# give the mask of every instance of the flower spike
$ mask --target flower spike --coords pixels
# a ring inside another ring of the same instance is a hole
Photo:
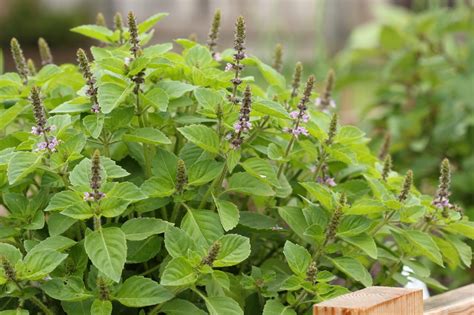
[[[18,73],[23,80],[23,81],[25,85],[28,81],[29,72],[28,70],[27,63],[22,50],[18,41],[16,38],[12,38],[10,43],[12,56]]]
[[[38,40],[38,45],[40,54],[41,62],[42,65],[52,64],[53,62],[53,58],[48,44],[44,38],[40,37]]]

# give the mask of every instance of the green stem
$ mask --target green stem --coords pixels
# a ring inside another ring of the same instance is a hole
[[[37,298],[35,296],[31,296],[30,298],[29,296],[30,301],[43,311],[44,314],[47,315],[54,315],[54,313],[48,309],[46,305]]]
[[[136,93],[136,109],[140,128],[143,128],[147,126],[146,114],[146,110],[140,108],[139,94],[140,94],[139,84],[137,84]],[[149,179],[152,175],[151,169],[151,165],[150,146],[147,144],[143,143],[143,149],[145,168],[145,177]]]
[[[290,140],[286,149],[283,157],[286,159],[290,152],[292,147],[295,140],[295,136],[293,133],[292,136]],[[286,165],[286,162],[280,164],[279,170],[278,168],[277,178],[279,178],[283,172],[284,169]],[[297,128],[297,127],[298,126],[294,127]]]
[[[150,269],[147,270],[139,274],[139,276],[143,276],[148,275],[159,269],[161,265],[159,264],[156,265]]]
[[[176,223],[177,218],[181,208],[181,203],[176,203],[174,206],[170,221],[171,222]]]
[[[224,166],[218,178],[213,182],[212,182],[201,201],[200,206],[199,204],[199,209],[202,209],[206,203],[208,198],[209,198],[214,189],[222,185],[222,183],[228,171],[227,163],[224,163]]]

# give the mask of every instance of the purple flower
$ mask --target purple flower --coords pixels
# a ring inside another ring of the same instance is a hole
[[[292,119],[297,119],[299,115],[299,111],[291,111],[293,112],[289,112],[291,113],[289,114]]]
[[[297,137],[301,134],[306,135],[304,136],[308,136],[309,134],[305,127],[299,126],[297,127],[293,129],[292,128],[292,133]]]
[[[56,150],[56,146],[60,143],[59,142],[56,137],[52,137],[49,142],[48,147],[49,150],[53,152],[57,151]]]
[[[332,187],[336,186],[336,184],[335,179],[329,176],[325,176],[323,177],[319,177],[317,178],[317,182],[323,185],[330,186],[328,187]]]
[[[234,67],[235,66],[231,63],[227,63],[225,69],[223,70],[227,72],[233,69]]]
[[[100,106],[97,104],[93,104],[91,107],[91,112],[96,113],[100,113]]]
[[[310,118],[308,114],[303,114],[303,116],[301,118],[304,123],[307,123],[309,119]]]
[[[97,201],[102,199],[106,197],[106,194],[102,192],[96,192],[98,193],[92,192],[85,192],[84,195],[83,199],[88,202]]]
[[[44,150],[48,147],[48,143],[44,141],[37,144],[37,146],[36,150],[34,151],[37,151],[35,152]]]
[[[326,177],[325,182],[326,185],[330,187],[332,187],[336,186],[336,182],[335,182],[334,178],[330,177]]]
[[[432,203],[434,206],[440,209],[448,208],[452,208],[453,206],[450,202],[448,198],[442,197],[438,197],[440,198],[436,198]]]
[[[41,135],[43,133],[41,129],[35,126],[33,126],[31,130],[31,133],[34,135]]]
[[[215,52],[213,55],[214,60],[219,62],[220,61],[222,60],[221,54],[219,52]]]

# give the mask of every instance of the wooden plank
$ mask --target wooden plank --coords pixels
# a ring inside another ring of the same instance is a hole
[[[447,292],[430,298],[425,301],[424,310],[424,315],[474,315],[474,283],[466,286],[453,290]]]
[[[313,314],[316,315],[387,315],[391,314],[396,315],[423,315],[423,305],[422,290],[418,289],[413,289],[386,287],[369,287],[362,290],[343,295],[327,301],[314,305]]]

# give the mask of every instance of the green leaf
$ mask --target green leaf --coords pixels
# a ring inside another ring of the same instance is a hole
[[[263,314],[261,315],[296,315],[296,312],[289,306],[284,306],[279,300],[273,299],[271,300],[267,300],[267,301],[263,310]]]
[[[41,155],[30,152],[25,152],[21,151],[13,154],[7,168],[8,181],[11,186],[24,178],[35,170],[38,165],[41,161]]]
[[[95,139],[97,139],[100,135],[102,131],[104,124],[104,116],[95,114],[93,115],[89,115],[83,118],[82,122],[85,128],[89,135]]]
[[[334,198],[329,188],[318,183],[312,182],[302,182],[304,183],[300,183],[310,194],[310,195],[318,201],[322,206],[328,210],[333,210],[335,206],[335,203]]]
[[[188,170],[188,185],[193,186],[198,186],[203,185],[213,180],[221,173],[224,166],[223,162],[218,162],[214,160],[203,160],[193,164]]]
[[[337,236],[355,236],[360,234],[364,232],[370,228],[372,221],[364,216],[355,216],[349,215],[343,217],[337,229]]]
[[[73,113],[90,112],[91,108],[91,102],[89,97],[84,96],[80,96],[65,102],[57,106],[52,110],[51,109],[50,113]]]
[[[147,238],[152,235],[164,233],[171,224],[166,221],[155,218],[135,218],[127,221],[123,224],[121,228],[124,233],[127,240],[131,240],[135,241],[139,240],[143,240]]]
[[[213,89],[203,88],[200,87],[195,90],[194,91],[194,95],[199,105],[208,110],[212,112],[215,112],[219,105],[223,103],[224,99],[222,95]]]
[[[33,280],[39,280],[45,277],[60,265],[63,260],[68,256],[53,250],[47,249],[43,250],[38,250],[32,251],[26,255],[24,259],[22,264],[17,265],[18,273],[19,273],[18,277],[22,279]]]
[[[252,104],[252,109],[262,114],[267,115],[271,117],[286,119],[290,119],[288,113],[283,106],[276,102],[270,100],[264,99],[258,99],[253,103]]]
[[[464,264],[465,266],[469,268],[471,266],[472,262],[472,248],[467,244],[453,235],[445,235],[445,237],[456,249],[457,250],[461,260]]]
[[[32,248],[29,252],[30,254],[34,251],[45,250],[52,250],[61,252],[75,245],[76,243],[75,241],[69,238],[62,236],[58,235],[56,236],[52,236],[47,238],[40,242]]]
[[[194,284],[196,281],[198,276],[195,270],[191,264],[183,257],[178,257],[172,259],[166,266],[163,273],[161,280],[161,284],[165,286],[188,286]]]
[[[342,239],[348,243],[352,245],[357,247],[362,250],[373,259],[377,259],[377,248],[374,239],[366,233],[363,233],[358,235],[352,236],[341,236]]]
[[[239,222],[239,210],[237,206],[233,203],[229,201],[218,199],[214,197],[214,201],[216,205],[220,220],[221,223],[225,231],[229,231],[236,227]]]
[[[84,246],[87,254],[94,266],[98,268],[103,273],[115,282],[119,282],[125,262],[127,253],[127,248],[125,234],[120,228],[111,227],[109,228],[103,228],[86,235]]]
[[[459,234],[471,239],[474,239],[474,222],[468,221],[460,221],[458,222],[452,223],[443,228],[445,230],[455,234]]]
[[[55,278],[51,280],[44,282],[41,286],[41,288],[46,294],[54,299],[62,301],[81,301],[92,297],[92,294],[87,291],[84,285],[82,278],[74,276],[69,277],[64,279]]]
[[[350,144],[358,142],[358,141],[364,137],[364,132],[354,126],[342,126],[335,136],[334,141],[338,143],[345,144]]]
[[[87,37],[91,38],[107,43],[111,43],[111,37],[113,36],[113,32],[107,28],[102,26],[94,25],[83,25],[81,26],[75,27],[70,30],[73,32],[78,33]]]
[[[274,168],[268,161],[256,157],[247,159],[241,164],[243,168],[247,171],[247,173],[264,182],[274,186],[279,186],[279,183],[276,172]]]
[[[187,256],[189,250],[194,250],[195,248],[193,239],[181,229],[172,226],[167,229],[165,233],[165,246],[167,251],[171,257],[176,258],[182,256]]]
[[[189,301],[181,299],[174,299],[168,302],[167,302],[161,307],[161,311],[168,315],[187,315],[191,314],[196,315],[207,315],[208,313],[202,310]]]
[[[74,302],[69,302],[65,301],[61,302],[61,306],[62,306],[67,315],[91,315],[91,308],[93,301],[92,299],[82,300],[84,301]]]
[[[365,287],[372,286],[372,279],[370,274],[361,263],[357,260],[351,257],[338,257],[333,259],[328,257],[328,258],[336,267],[338,269],[347,275],[355,280],[361,282]]]
[[[165,17],[168,16],[168,13],[158,13],[151,16],[144,21],[138,24],[138,29],[139,35],[148,31],[159,21]]]
[[[186,214],[182,220],[181,227],[197,244],[206,248],[209,246],[221,236],[223,235],[223,231],[220,223],[218,215],[214,212],[206,210],[188,210],[187,214]]]
[[[74,167],[70,174],[69,178],[71,185],[76,186],[89,186],[90,182],[91,174],[91,160],[85,157],[79,164]],[[101,170],[102,180],[104,183],[107,178],[111,179],[124,177],[130,174],[124,169],[116,164],[116,162],[105,156],[101,156],[100,160],[102,168]]]
[[[135,76],[146,68],[150,62],[150,59],[144,56],[139,56],[132,61],[129,66],[128,76]]]
[[[16,104],[10,107],[1,113],[0,118],[0,130],[5,130],[7,126],[15,120],[27,107],[24,101],[17,101]]]
[[[91,315],[111,315],[112,313],[112,304],[110,301],[106,300],[100,300],[96,299],[92,304],[91,309],[90,311]]]
[[[387,210],[385,206],[382,202],[376,200],[370,199],[358,199],[346,212],[345,210],[345,214],[362,215],[374,214],[381,213],[385,212]]]
[[[129,307],[143,307],[163,303],[173,298],[175,295],[156,282],[150,279],[140,276],[132,276],[123,283],[113,297],[122,304]]]
[[[406,230],[402,233],[416,248],[419,251],[429,259],[438,265],[443,266],[442,256],[438,247],[431,237],[431,236],[421,231],[411,230]]]
[[[249,257],[251,251],[250,246],[250,242],[249,238],[240,235],[234,234],[228,234],[221,237],[218,241],[220,244],[220,249],[216,258],[213,264],[214,267],[226,267],[235,265],[241,262]]]
[[[310,238],[305,236],[305,232],[308,228],[308,224],[304,215],[300,207],[293,207],[287,206],[285,207],[279,207],[278,212],[281,217],[298,236],[304,240],[310,240]]]
[[[185,58],[185,62],[189,65],[197,68],[202,69],[209,67],[214,61],[214,60],[210,52],[207,48],[200,45],[196,45],[186,51]]]
[[[290,241],[286,241],[284,247],[283,252],[290,268],[296,275],[300,276],[304,276],[306,273],[308,268],[312,262],[312,258],[309,252],[303,247],[299,245],[295,244]]]
[[[179,132],[189,141],[195,144],[205,150],[212,153],[219,153],[219,139],[217,133],[212,129],[206,126],[202,125],[191,125],[179,128],[178,127]]]
[[[163,89],[156,87],[143,94],[140,94],[144,100],[145,105],[149,105],[158,110],[164,112],[167,110],[169,102],[169,98],[167,94]]]
[[[238,223],[243,226],[258,230],[270,230],[276,226],[277,222],[274,218],[259,213],[248,211],[240,211],[240,218]]]
[[[384,49],[393,50],[401,49],[404,45],[406,41],[405,40],[402,36],[402,34],[395,28],[389,25],[383,25],[380,31],[380,36],[379,40],[381,45]]]
[[[270,185],[263,183],[259,180],[252,176],[244,172],[238,172],[240,173],[235,173],[230,177],[228,189],[225,191],[230,192],[232,191],[247,194],[259,196],[272,196],[276,193],[272,189]]]
[[[126,100],[127,96],[131,93],[133,89],[132,85],[125,87],[118,85],[114,83],[105,83],[98,86],[98,100],[101,107],[101,112],[105,114],[112,112],[112,110],[118,107],[122,103]]]
[[[186,93],[194,90],[195,86],[185,83],[178,81],[167,80],[163,80],[158,83],[157,86],[162,89],[166,92],[170,100],[176,99],[182,96]]]
[[[8,310],[0,311],[0,315],[28,315],[30,314],[29,311],[18,308],[14,310]]]
[[[9,244],[4,243],[0,243],[0,252],[2,256],[3,257],[7,259],[10,263],[10,264],[14,265],[19,261],[22,259],[22,255],[19,249]],[[2,268],[1,265],[0,268]]]
[[[275,85],[281,88],[286,88],[286,81],[283,75],[270,66],[262,62],[254,57],[254,58],[257,62],[257,64],[258,68],[262,75],[265,79],[270,85]]]
[[[144,51],[144,55],[150,57],[154,57],[162,55],[167,52],[173,48],[173,44],[171,43],[163,43],[161,44],[157,44],[146,47],[143,51]]]
[[[147,198],[147,196],[143,193],[141,191],[136,185],[130,182],[122,182],[118,183],[113,183],[111,189],[109,190],[104,187],[104,191],[108,197],[112,197],[133,202],[139,201]]]
[[[244,313],[240,306],[236,301],[229,297],[225,296],[215,296],[213,297],[207,297],[205,300],[206,306],[209,312],[209,315],[224,315],[222,314],[231,315],[243,315]]]
[[[155,145],[162,144],[172,144],[169,138],[159,130],[151,127],[147,127],[145,128],[138,128],[133,130],[129,133],[123,135],[122,140],[130,142],[136,142]]]
[[[126,263],[134,264],[147,262],[154,257],[160,252],[162,245],[162,238],[156,235],[150,237],[145,240],[139,241],[127,241],[127,258]]]

